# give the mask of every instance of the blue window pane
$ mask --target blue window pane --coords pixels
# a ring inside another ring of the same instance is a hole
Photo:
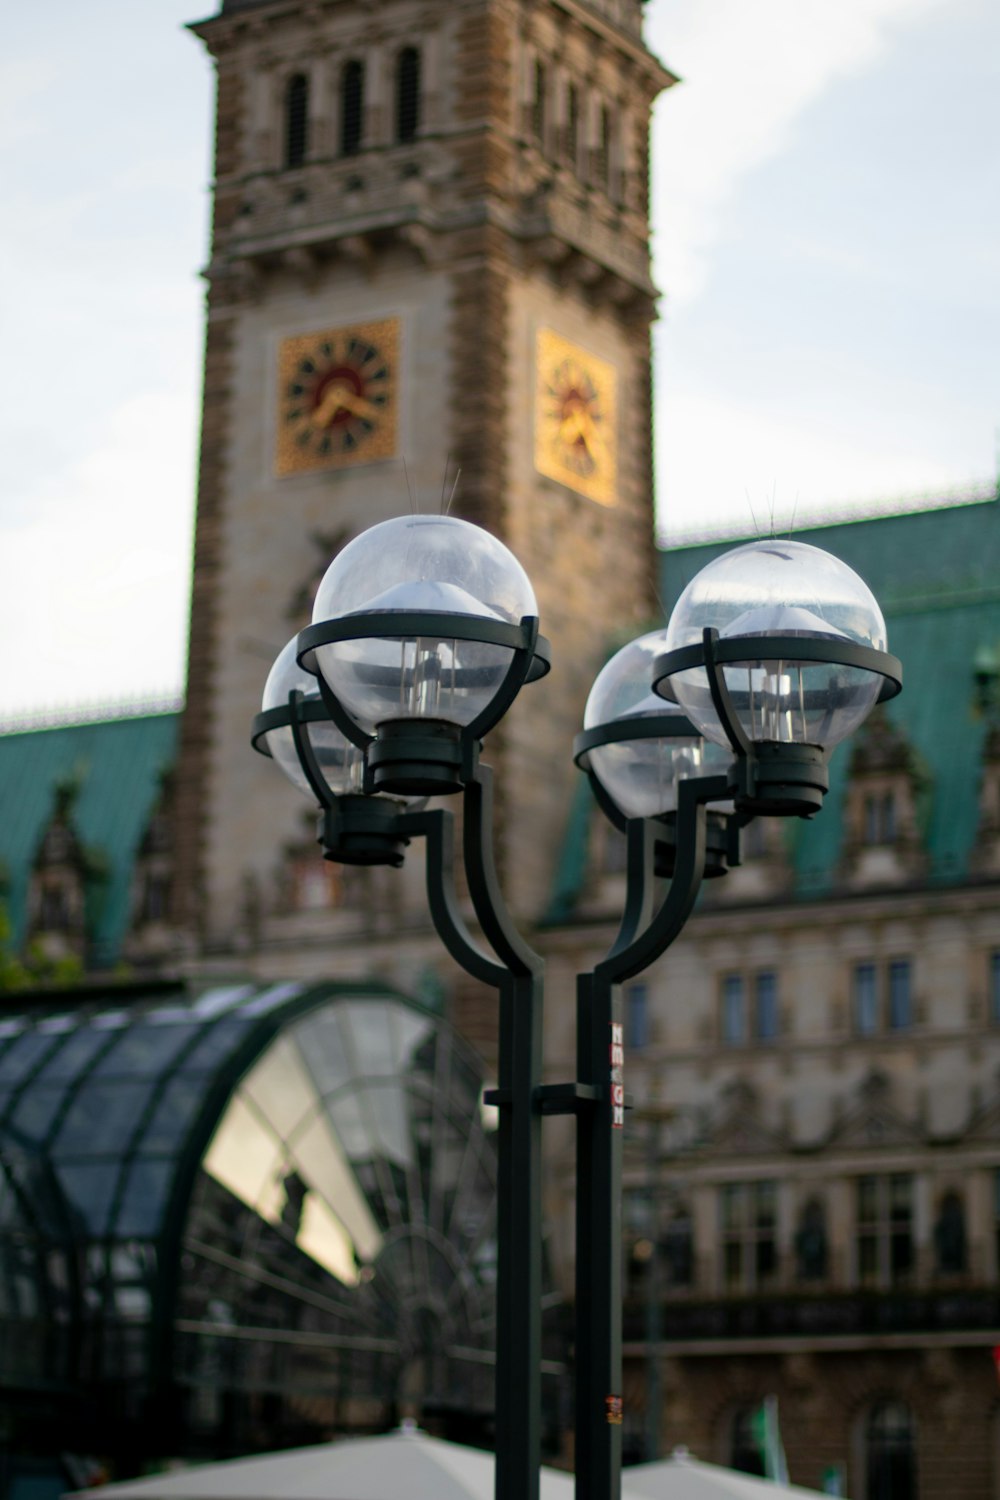
[[[891,962],[889,966],[889,1023],[892,1030],[900,1030],[909,1028],[912,1022],[911,985],[911,966],[909,960],[903,959]]]
[[[109,1045],[109,1032],[85,1024],[66,1040],[63,1045],[48,1060],[38,1076],[47,1082],[62,1079],[73,1079],[83,1072],[95,1054]]]
[[[188,1076],[182,1072],[171,1079],[154,1109],[151,1119],[141,1137],[141,1149],[145,1152],[167,1151],[179,1146],[192,1124],[211,1081],[206,1075]]]
[[[32,1031],[23,1034],[9,1047],[0,1060],[0,1081],[21,1081],[36,1068],[46,1053],[58,1048],[62,1044],[63,1037]]]
[[[160,1230],[174,1171],[174,1160],[158,1160],[141,1157],[134,1160],[129,1170],[115,1223],[110,1226],[111,1232],[122,1238],[131,1237],[154,1237]]]
[[[10,1120],[11,1126],[31,1140],[37,1142],[43,1141],[56,1114],[66,1096],[66,1084],[60,1084],[54,1087],[33,1084],[19,1100]]]
[[[648,990],[646,983],[631,984],[625,992],[625,1035],[626,1045],[637,1050],[648,1047],[650,1038],[649,1031]]]
[[[206,1027],[204,1036],[184,1059],[183,1066],[185,1071],[209,1070],[231,1053],[243,1039],[252,1023],[240,1014],[226,1016]]]
[[[128,1149],[131,1138],[148,1102],[152,1085],[148,1080],[134,1083],[94,1079],[86,1084],[70,1106],[52,1148],[55,1156],[67,1158],[86,1158],[109,1154],[121,1155]]]
[[[105,1161],[97,1163],[69,1163],[59,1169],[60,1184],[72,1207],[76,1211],[89,1234],[100,1238],[107,1232],[109,1211],[118,1182],[120,1166],[119,1161]]]
[[[129,1077],[157,1075],[167,1071],[178,1051],[192,1040],[200,1028],[196,1025],[164,1025],[139,1023],[118,1034],[117,1044],[101,1058],[94,1071],[95,1075]]]
[[[724,1043],[737,1044],[744,1042],[746,1037],[745,993],[743,976],[739,974],[729,974],[723,978],[722,1007],[722,1036]]]
[[[993,1024],[1000,1024],[1000,951],[994,951],[990,956],[989,980],[990,990],[990,1016]]]
[[[863,1035],[873,1034],[878,1027],[877,977],[875,965],[870,963],[855,965],[853,981],[854,1023],[856,1032]]]
[[[757,974],[755,978],[755,1034],[758,1040],[771,1040],[778,1036],[779,1027],[777,977],[774,972],[766,971]]]

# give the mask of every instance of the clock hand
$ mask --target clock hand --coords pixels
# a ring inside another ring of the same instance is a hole
[[[367,419],[378,413],[374,403],[354,393],[346,383],[336,381],[327,390],[321,402],[312,414],[311,421],[314,427],[326,427],[336,416],[338,411],[342,409],[353,415]]]

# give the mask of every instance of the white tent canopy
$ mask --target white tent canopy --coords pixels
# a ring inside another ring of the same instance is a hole
[[[701,1462],[681,1450],[669,1459],[634,1466],[623,1471],[623,1496],[630,1500],[817,1500],[818,1492],[797,1486],[778,1486],[773,1482],[720,1466]]]
[[[404,1427],[386,1436],[346,1440],[273,1454],[216,1463],[92,1489],[80,1493],[79,1500],[401,1500],[492,1500],[494,1489],[494,1455],[431,1437],[415,1429]],[[573,1477],[551,1469],[542,1470],[541,1500],[573,1500]]]
[[[354,1439],[179,1470],[79,1492],[77,1500],[401,1500],[494,1500],[494,1459],[490,1453],[429,1437],[415,1428],[406,1426],[386,1436]],[[632,1467],[623,1471],[622,1500],[816,1500],[816,1492],[794,1486],[784,1487],[738,1472],[679,1455],[670,1459]],[[572,1500],[575,1486],[571,1475],[543,1467],[540,1500]]]

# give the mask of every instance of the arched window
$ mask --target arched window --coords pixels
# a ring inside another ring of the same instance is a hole
[[[357,60],[350,60],[344,64],[341,80],[341,118],[340,151],[342,155],[353,155],[360,150],[363,136],[364,86],[364,64]]]
[[[304,74],[297,74],[288,79],[285,98],[285,164],[289,169],[301,166],[306,159],[308,150],[308,80]]]
[[[728,1463],[731,1468],[741,1472],[765,1477],[765,1464],[756,1430],[755,1418],[760,1408],[748,1405],[738,1408],[732,1418]]]
[[[418,49],[409,47],[402,49],[397,59],[396,80],[396,140],[401,143],[409,142],[416,138],[420,122],[420,55]]]
[[[866,1500],[916,1500],[916,1436],[914,1419],[908,1407],[902,1402],[889,1400],[878,1403],[870,1411],[864,1428],[866,1487]]]

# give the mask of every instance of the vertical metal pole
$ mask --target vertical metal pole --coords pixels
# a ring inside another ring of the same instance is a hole
[[[650,1260],[646,1290],[645,1327],[647,1355],[645,1445],[646,1462],[653,1462],[659,1457],[661,1404],[662,1400],[659,1345],[662,1331],[661,1247],[659,1237],[660,1220],[659,1159],[660,1121],[655,1117],[650,1119],[646,1147],[646,1174],[650,1211],[650,1237],[653,1248]]]
[[[542,1244],[540,1083],[542,1048],[542,979],[538,974],[509,974],[501,983],[499,1025],[498,1233],[497,1340],[495,1407],[496,1413],[495,1500],[538,1500],[541,1435],[541,1288]]]
[[[596,1105],[579,1113],[577,1127],[576,1348],[576,1500],[620,1500],[622,1416],[622,1257],[621,1190],[624,1105],[622,1074],[622,1023],[619,988],[601,974],[581,974],[577,982],[578,1080],[597,1088]]]

